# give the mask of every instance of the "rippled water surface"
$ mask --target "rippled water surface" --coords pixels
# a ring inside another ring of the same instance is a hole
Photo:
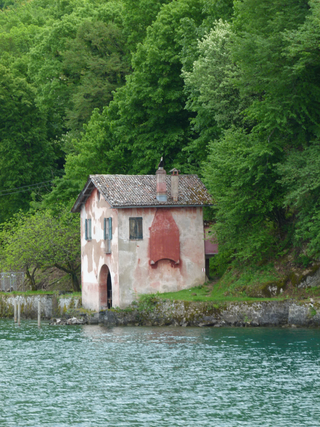
[[[20,328],[11,321],[0,320],[0,426],[199,426],[203,427],[270,426],[274,427],[291,426],[320,426],[320,371],[319,364],[320,330],[287,329],[149,328],[117,328],[109,329],[98,326],[80,326],[58,327],[43,325],[39,330],[34,322],[24,322]]]

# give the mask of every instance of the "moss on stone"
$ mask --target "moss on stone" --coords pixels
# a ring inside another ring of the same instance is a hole
[[[316,316],[317,312],[314,307],[310,307],[309,310],[309,317],[313,317]]]
[[[295,275],[297,277],[291,277],[296,273],[292,273],[290,276],[291,282],[295,287],[299,287],[299,285],[303,282],[309,277],[313,277],[318,271],[320,267],[320,265],[318,264],[316,264],[312,266],[311,270],[310,270],[306,273],[305,274]]]

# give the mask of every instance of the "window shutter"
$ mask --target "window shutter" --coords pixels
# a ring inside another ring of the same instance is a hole
[[[89,228],[88,233],[88,239],[90,240],[92,239],[91,224],[91,219],[89,219],[88,222],[89,227],[87,228]]]
[[[88,240],[88,223],[86,218],[85,221],[85,240]]]
[[[108,236],[107,235],[107,218],[104,218],[104,240],[107,240]]]
[[[108,228],[109,240],[112,240],[112,219],[110,216],[108,219]]]

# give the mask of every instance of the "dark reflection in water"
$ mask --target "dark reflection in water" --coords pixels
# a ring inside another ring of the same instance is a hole
[[[109,329],[98,326],[68,327],[52,327],[46,324],[39,330],[34,322],[24,322],[20,328],[10,321],[0,320],[0,426],[206,426],[211,427],[260,426],[267,427],[298,426],[320,426],[320,411],[319,362],[320,330],[285,329],[149,328],[117,328]]]

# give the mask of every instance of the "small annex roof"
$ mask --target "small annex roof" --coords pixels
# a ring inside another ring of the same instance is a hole
[[[149,207],[166,207],[201,206],[199,207],[207,206],[212,204],[212,199],[204,185],[197,175],[179,175],[179,192],[178,201],[173,201],[171,194],[171,175],[166,175],[167,197],[167,202],[159,202],[156,197],[156,175],[90,175],[88,180],[83,190],[79,195],[71,211],[74,212],[80,212],[81,207],[86,201],[94,189],[96,188],[112,208]]]

